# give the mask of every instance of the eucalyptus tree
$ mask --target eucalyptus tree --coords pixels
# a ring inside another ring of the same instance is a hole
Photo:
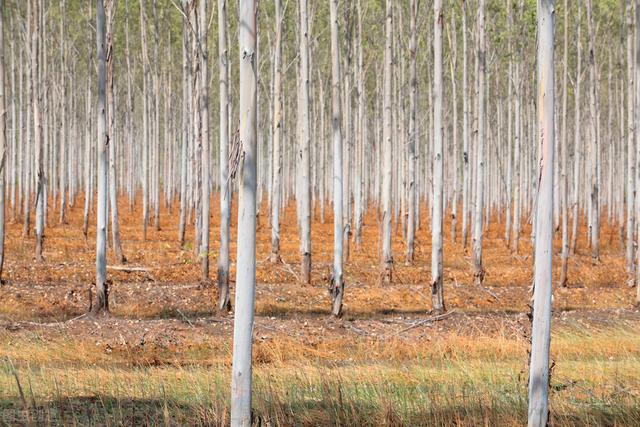
[[[38,5],[37,0],[34,0],[31,6],[30,60],[31,64],[30,70],[31,78],[31,97],[33,128],[33,134],[35,150],[36,184],[36,222],[35,226],[36,240],[35,254],[36,260],[40,262],[44,260],[43,256],[43,252],[45,224],[45,206],[46,202],[45,181],[44,156],[43,122],[41,114],[41,104],[40,69],[41,61],[39,50],[41,39],[41,9]]]
[[[310,150],[310,116],[309,93],[309,41],[308,18],[308,0],[299,0],[299,17],[300,21],[299,38],[299,49],[300,75],[298,79],[299,88],[298,101],[299,153],[298,158],[301,178],[298,195],[300,198],[299,207],[302,211],[299,213],[300,231],[301,277],[303,282],[310,283],[311,279],[311,213]]]
[[[381,275],[382,283],[389,284],[392,279],[393,258],[391,245],[392,193],[392,136],[392,69],[393,57],[392,53],[393,33],[393,10],[391,0],[385,0],[385,35],[384,64],[383,111],[382,170],[383,177],[382,182],[382,232]]]
[[[190,107],[191,95],[191,87],[192,83],[191,76],[191,64],[190,49],[191,43],[189,14],[192,4],[191,0],[182,0],[181,9],[183,16],[183,38],[182,49],[183,53],[182,76],[183,85],[182,88],[182,138],[180,168],[180,192],[179,194],[180,200],[178,234],[178,240],[182,248],[185,242],[185,237],[188,205],[188,157],[190,142],[192,136]]]
[[[109,195],[111,219],[111,228],[112,240],[116,261],[121,264],[126,261],[123,251],[120,237],[119,216],[119,212],[117,200],[118,192],[116,147],[115,128],[116,106],[114,90],[114,31],[113,31],[115,8],[114,0],[108,0],[105,10],[106,14],[106,85],[107,109],[107,118],[109,141],[108,139],[109,162]]]
[[[149,222],[149,198],[150,162],[149,155],[150,135],[148,95],[149,69],[150,68],[148,55],[147,42],[147,35],[145,6],[145,0],[140,0],[140,29],[142,56],[142,98],[143,102],[142,111],[142,125],[143,129],[142,142],[142,181],[143,203],[142,223],[143,241],[147,239],[147,230]]]
[[[537,114],[538,130],[537,141],[540,150],[537,174],[539,182],[537,201],[534,277],[534,287],[531,352],[529,380],[529,399],[528,422],[529,427],[543,427],[547,425],[548,417],[549,367],[549,355],[551,324],[552,286],[553,228],[553,203],[554,185],[553,181],[555,132],[554,113],[555,98],[554,65],[554,0],[538,0],[537,5],[538,46],[537,51]]]
[[[106,276],[107,217],[108,201],[107,187],[108,179],[108,144],[109,138],[107,125],[106,96],[106,69],[105,6],[104,0],[96,0],[96,34],[98,69],[98,93],[97,116],[97,134],[98,138],[97,151],[98,160],[97,187],[98,192],[97,201],[96,246],[96,300],[91,309],[92,314],[108,313],[109,309],[108,300],[108,287]],[[114,0],[106,0],[106,9],[110,11]]]
[[[410,0],[410,38],[409,43],[410,67],[410,101],[408,155],[408,207],[407,230],[407,242],[406,261],[408,264],[413,263],[414,255],[415,238],[417,201],[416,180],[416,151],[417,129],[416,119],[417,115],[417,99],[418,95],[417,72],[417,32],[416,25],[419,2],[418,0]]]
[[[485,0],[479,0],[478,5],[478,16],[477,20],[478,32],[477,49],[478,73],[477,80],[478,84],[477,113],[477,125],[476,170],[476,188],[474,214],[473,248],[474,282],[478,285],[482,285],[485,273],[482,258],[483,224],[484,188],[485,184],[484,175],[485,118],[486,77],[485,38]]]
[[[271,197],[271,252],[270,259],[272,263],[280,262],[280,214],[282,179],[282,161],[281,146],[283,133],[282,112],[282,61],[283,13],[282,0],[274,0],[275,14],[275,41],[273,59],[274,63],[273,92],[272,154],[272,174]]]
[[[577,28],[576,65],[574,97],[574,145],[573,150],[574,154],[573,163],[574,167],[573,174],[573,195],[574,199],[572,202],[572,230],[570,244],[570,253],[575,253],[577,242],[579,215],[581,163],[581,144],[582,140],[581,135],[581,92],[582,70],[581,18],[581,8],[578,2],[576,24]]]
[[[636,23],[635,34],[635,64],[634,69],[636,86],[635,86],[634,125],[635,129],[640,129],[640,0],[635,0],[635,19]],[[640,131],[635,132],[636,158],[636,174],[635,185],[637,189],[640,184]],[[636,305],[640,304],[640,250],[636,250],[636,301]],[[636,221],[636,245],[640,245],[640,197],[636,197],[635,209]]]
[[[247,427],[251,425],[252,361],[252,342],[254,315],[256,271],[256,203],[257,172],[256,168],[257,146],[257,30],[257,13],[256,0],[239,0],[239,19],[238,34],[240,59],[239,64],[239,130],[238,149],[241,153],[238,169],[241,173],[239,189],[237,258],[234,327],[231,391],[231,427]]]
[[[562,238],[561,257],[562,263],[561,265],[560,286],[567,286],[567,275],[569,251],[568,209],[569,211],[568,200],[568,147],[567,124],[568,72],[568,0],[564,0],[564,34],[563,57],[562,116],[561,145],[561,181],[560,185],[561,201],[561,226]]]
[[[342,135],[341,86],[340,51],[338,17],[338,0],[330,0],[331,55],[332,109],[332,118],[331,122],[333,147],[333,187],[334,235],[333,268],[330,286],[330,293],[332,301],[332,314],[339,317],[342,312],[342,303],[344,291],[343,262],[343,196],[343,192]]]
[[[6,123],[7,111],[5,93],[5,69],[4,22],[5,0],[0,0],[0,285],[2,282],[2,277],[5,254],[5,201],[6,191],[5,189],[7,156]],[[14,123],[15,125],[15,116],[13,116]]]
[[[432,245],[431,280],[432,308],[434,312],[439,313],[445,310],[443,284],[443,202],[444,197],[443,190],[443,182],[444,178],[443,167],[443,126],[442,122],[443,86],[442,34],[443,30],[443,21],[442,0],[434,0],[434,34],[433,41],[434,63],[433,86],[433,190],[433,200],[431,222]]]
[[[462,0],[462,38],[463,42],[462,51],[462,100],[463,116],[462,125],[463,147],[463,158],[462,171],[463,175],[462,198],[462,228],[461,232],[462,236],[462,245],[465,249],[467,245],[469,222],[469,206],[471,185],[470,154],[469,115],[468,72],[468,51],[467,42],[468,38],[467,21],[467,0]]]
[[[199,143],[202,147],[201,154],[202,169],[201,184],[201,238],[200,236],[201,277],[202,281],[208,281],[209,275],[209,258],[210,204],[210,174],[211,164],[209,133],[209,108],[208,87],[209,83],[208,74],[208,51],[207,47],[208,23],[208,0],[199,0],[197,13],[198,17],[198,54],[200,75],[198,82],[200,86],[199,91],[198,105],[201,129],[199,135],[200,139]]]
[[[218,310],[230,310],[229,282],[229,254],[230,234],[231,188],[228,171],[229,143],[229,72],[227,26],[227,0],[218,0],[218,39],[219,83],[219,119],[220,173],[220,249],[218,259],[217,281],[219,293]]]
[[[634,272],[635,268],[634,257],[634,245],[635,215],[634,210],[636,194],[636,188],[635,184],[636,170],[635,144],[634,133],[636,131],[634,121],[634,98],[633,94],[634,84],[634,65],[635,61],[634,54],[634,35],[633,4],[632,0],[627,0],[626,5],[626,29],[625,33],[626,37],[627,59],[627,83],[628,87],[627,96],[627,180],[626,203],[626,234],[625,257],[627,271],[631,283],[635,282]]]
[[[590,136],[590,143],[589,147],[591,164],[590,169],[590,216],[589,221],[591,253],[594,260],[599,259],[600,253],[600,241],[599,241],[600,229],[600,135],[598,123],[599,117],[597,86],[597,75],[595,54],[595,27],[591,0],[586,0],[587,14],[588,38],[589,62],[589,100],[590,118],[589,122]]]

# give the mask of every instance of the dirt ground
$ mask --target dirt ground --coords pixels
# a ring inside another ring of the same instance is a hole
[[[345,316],[340,320],[329,317],[330,304],[326,288],[332,248],[332,218],[328,210],[323,224],[317,208],[313,226],[313,272],[311,285],[300,284],[298,278],[298,245],[294,205],[286,208],[282,221],[282,263],[272,264],[268,259],[270,248],[270,231],[264,205],[259,220],[255,339],[264,341],[279,337],[289,338],[312,347],[327,341],[361,339],[414,341],[435,339],[439,334],[455,334],[468,337],[497,335],[523,339],[527,337],[532,262],[528,223],[524,227],[519,256],[507,248],[497,214],[484,239],[484,260],[487,271],[484,288],[473,286],[470,254],[458,243],[451,242],[448,223],[445,250],[445,297],[449,315],[430,321],[429,275],[430,239],[426,209],[421,213],[422,225],[417,234],[416,257],[413,265],[404,264],[404,243],[397,225],[393,245],[395,258],[394,283],[387,287],[378,283],[378,225],[375,212],[370,211],[365,220],[361,245],[352,244],[346,268]],[[39,265],[33,259],[34,235],[22,236],[22,223],[9,223],[4,278],[4,285],[0,287],[0,327],[3,335],[16,336],[36,329],[41,337],[68,336],[76,340],[93,342],[106,352],[157,348],[168,354],[188,346],[229,339],[232,333],[232,315],[220,315],[214,311],[216,285],[199,281],[199,264],[189,239],[183,249],[177,243],[177,207],[162,209],[159,230],[151,224],[147,242],[142,240],[139,205],[132,209],[121,199],[121,230],[127,266],[144,269],[140,271],[109,270],[111,318],[105,319],[77,318],[87,311],[94,272],[94,229],[86,242],[82,234],[82,202],[69,211],[67,224],[58,224],[56,212],[50,211],[45,244],[45,262]],[[602,255],[600,261],[593,262],[586,247],[585,228],[581,226],[577,254],[571,257],[568,288],[554,288],[554,327],[566,324],[639,323],[640,315],[633,304],[635,290],[626,286],[622,245],[616,228],[605,225],[602,232]],[[211,264],[215,267],[218,236],[217,203],[213,203]],[[235,211],[232,223],[232,279],[235,266]],[[188,239],[192,238],[193,228],[188,228]]]

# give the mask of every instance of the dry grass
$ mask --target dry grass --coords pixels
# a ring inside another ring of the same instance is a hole
[[[394,236],[395,283],[385,288],[378,285],[378,226],[374,211],[367,214],[362,245],[353,249],[346,270],[345,318],[330,319],[326,283],[332,248],[331,215],[321,224],[318,211],[313,226],[314,269],[311,286],[297,283],[298,245],[294,205],[284,211],[281,242],[284,264],[269,264],[270,234],[265,214],[260,215],[258,237],[258,281],[254,357],[255,390],[254,405],[256,424],[278,426],[522,425],[526,419],[526,376],[529,324],[527,318],[532,258],[527,224],[524,228],[520,255],[511,254],[502,238],[503,228],[495,217],[485,239],[486,287],[499,298],[473,286],[469,254],[447,237],[445,247],[445,297],[454,314],[442,321],[421,324],[431,306],[426,286],[429,277],[430,237],[425,221],[417,236],[416,263],[404,266],[402,235]],[[88,319],[65,321],[86,311],[88,287],[93,279],[93,229],[86,243],[81,235],[81,202],[70,213],[68,225],[49,224],[43,265],[33,263],[33,237],[20,237],[21,224],[8,225],[6,286],[0,287],[0,425],[227,425],[232,319],[213,312],[214,287],[199,283],[199,268],[192,249],[177,247],[176,210],[162,210],[161,230],[150,229],[148,241],[141,241],[139,206],[131,213],[125,203],[121,203],[123,246],[130,264],[149,268],[149,273],[112,272],[112,317],[99,322]],[[577,255],[571,259],[569,289],[555,289],[551,409],[553,426],[640,425],[640,316],[632,304],[634,291],[625,286],[623,251],[615,228],[604,224],[601,262],[593,263],[588,253],[583,228]],[[212,266],[217,252],[217,203],[212,203]],[[236,251],[232,244],[232,277]]]

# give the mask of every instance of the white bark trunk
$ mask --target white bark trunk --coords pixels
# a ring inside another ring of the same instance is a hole
[[[240,124],[239,128],[240,160],[239,169],[241,173],[239,189],[237,263],[232,372],[231,419],[231,427],[249,427],[251,423],[252,368],[251,364],[255,295],[256,265],[256,201],[257,107],[257,5],[255,0],[241,0],[239,4],[239,48],[240,60],[239,65],[240,83],[239,110]]]
[[[434,113],[433,130],[433,139],[434,143],[433,150],[433,206],[431,227],[432,235],[431,280],[432,308],[435,313],[445,312],[443,288],[443,183],[444,176],[443,171],[443,136],[442,113],[443,94],[442,85],[443,78],[442,63],[442,37],[443,23],[442,0],[434,0],[434,36],[433,40],[434,62],[433,95],[433,109]]]
[[[331,0],[330,4],[332,75],[332,122],[333,158],[333,194],[334,228],[333,270],[330,287],[330,292],[332,300],[332,314],[339,317],[342,312],[342,302],[344,290],[343,267],[343,238],[342,234],[343,224],[343,196],[342,191],[343,187],[342,142],[342,134],[341,130],[342,120],[341,101],[340,97],[341,91],[340,82],[341,78],[340,63],[340,49],[338,29],[338,0]]]
[[[554,103],[555,99],[554,66],[554,15],[553,0],[538,0],[538,40],[537,61],[538,93],[537,97],[538,115],[538,141],[540,157],[537,175],[539,179],[536,221],[536,232],[532,339],[529,381],[529,400],[528,427],[543,427],[547,425],[548,415],[549,365],[549,352],[551,327],[553,232],[553,181],[555,130],[554,125]]]

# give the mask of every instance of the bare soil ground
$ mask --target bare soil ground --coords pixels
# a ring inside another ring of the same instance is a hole
[[[317,209],[313,225],[313,272],[310,286],[298,282],[298,243],[294,205],[285,210],[282,229],[282,263],[269,263],[270,231],[264,205],[259,220],[255,344],[254,358],[257,366],[324,366],[337,368],[351,364],[410,364],[436,351],[465,362],[488,354],[492,360],[517,360],[513,369],[526,369],[532,260],[528,224],[524,227],[519,254],[511,253],[503,237],[505,231],[496,214],[486,232],[484,259],[487,271],[484,288],[473,286],[470,254],[458,243],[451,242],[448,223],[445,248],[445,298],[449,314],[434,319],[429,313],[430,239],[426,209],[421,213],[422,225],[417,235],[415,263],[405,266],[401,225],[396,226],[393,245],[395,258],[394,284],[382,287],[378,281],[379,244],[377,216],[373,210],[366,216],[361,245],[351,244],[350,258],[346,264],[345,316],[341,319],[331,318],[327,287],[332,249],[332,219],[328,210],[324,224]],[[199,265],[190,239],[184,249],[177,244],[177,207],[162,209],[159,230],[151,225],[147,241],[142,241],[139,208],[130,209],[123,198],[120,208],[123,244],[128,266],[142,271],[109,270],[111,316],[104,318],[81,317],[88,309],[94,270],[94,230],[83,239],[81,202],[70,211],[67,224],[57,224],[57,213],[50,209],[50,222],[46,232],[44,264],[34,262],[34,236],[23,236],[21,223],[9,223],[4,277],[6,282],[0,287],[0,354],[15,367],[36,366],[188,367],[222,367],[229,366],[233,317],[214,312],[215,281],[200,283]],[[638,360],[640,349],[633,348],[639,337],[640,313],[633,304],[635,289],[627,288],[622,244],[616,227],[605,225],[602,232],[603,251],[599,261],[591,260],[582,225],[577,254],[571,257],[568,288],[554,287],[554,334],[587,337],[614,336],[620,330],[625,339],[603,343],[610,348],[598,352],[596,339],[584,348],[584,353],[616,358],[623,354]],[[558,364],[567,354],[579,360],[581,352],[560,338],[558,346],[551,344]],[[211,265],[215,267],[218,236],[217,202],[212,204]],[[15,390],[0,394],[0,400],[18,398]],[[231,244],[232,279],[235,273],[235,243]],[[232,241],[236,235],[234,211]],[[294,424],[307,425],[298,418]],[[639,392],[632,386],[631,396]]]

